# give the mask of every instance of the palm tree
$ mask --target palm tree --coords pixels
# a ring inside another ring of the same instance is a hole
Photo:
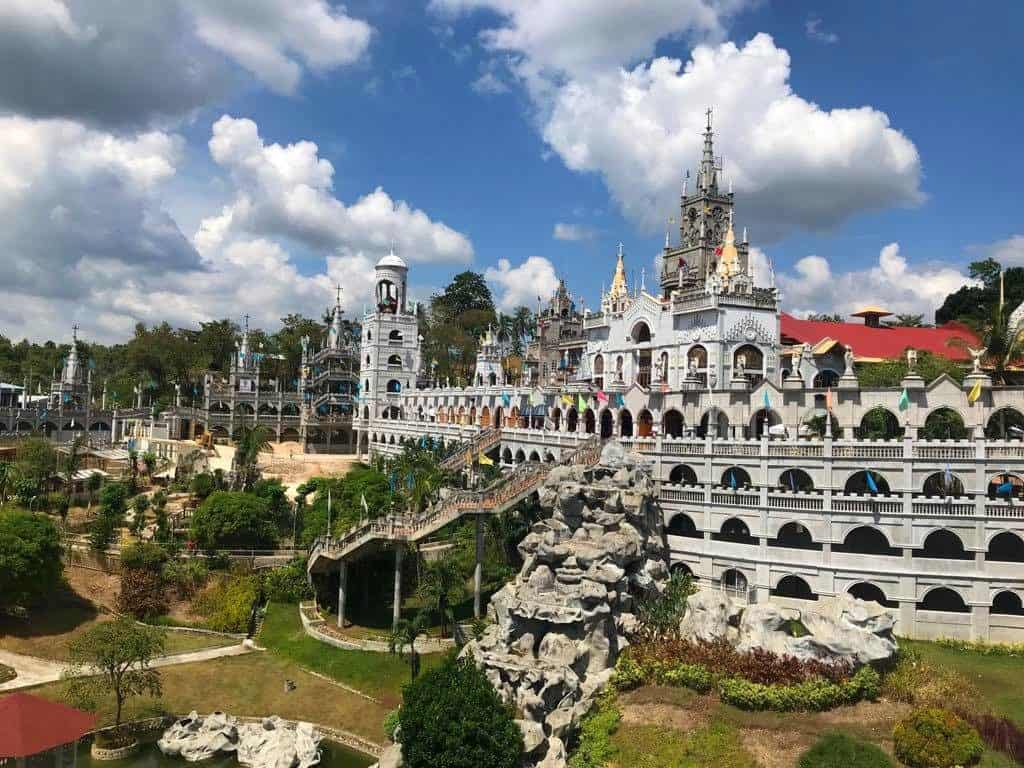
[[[415,648],[415,641],[421,635],[425,635],[428,622],[425,612],[419,612],[413,620],[399,619],[390,632],[388,639],[388,645],[390,653],[399,655],[407,658],[410,664],[411,679],[414,681],[419,671],[419,655]],[[404,652],[408,647],[408,654]]]
[[[459,601],[466,593],[465,576],[461,573],[455,560],[448,555],[426,564],[421,581],[417,588],[417,596],[427,604],[431,606],[431,610],[437,613],[442,637],[446,637],[449,623],[454,623],[454,616],[451,609],[451,604]]]
[[[148,451],[142,455],[142,460],[145,467],[148,478],[152,482],[157,462],[157,456],[153,453]]]
[[[233,464],[236,475],[236,484],[241,491],[249,491],[258,479],[258,455],[268,449],[271,441],[271,432],[265,425],[257,425],[253,427],[243,427],[240,438],[237,442]]]
[[[527,306],[519,306],[514,310],[512,319],[513,335],[513,353],[522,356],[523,341],[532,338],[536,330],[536,320],[533,314]]]

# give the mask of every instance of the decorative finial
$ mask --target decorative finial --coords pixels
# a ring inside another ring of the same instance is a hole
[[[624,245],[621,241],[618,244],[618,257],[621,258],[623,257],[623,253]]]
[[[77,342],[77,331],[79,330],[79,326],[77,323],[72,326],[73,336],[73,342]]]
[[[667,225],[665,235],[665,241],[664,245],[665,249],[670,249],[670,232],[671,228],[674,223],[674,218],[670,216],[667,221]]]
[[[645,292],[645,267],[641,267],[641,271],[640,292]]]
[[[394,256],[395,254],[395,241],[394,237],[392,237],[390,243],[390,248],[389,255]]]
[[[712,128],[712,115],[713,111],[711,107],[708,107],[706,111],[707,121],[707,129],[709,132]]]
[[[249,322],[250,316],[251,315],[248,314],[244,315],[244,330],[246,334],[248,334],[249,328]]]
[[[341,301],[342,287],[339,283],[336,286],[336,305],[339,306],[341,305]]]
[[[688,182],[690,175],[689,169],[687,170],[685,175],[683,179],[682,192],[683,199],[687,197]]]
[[[747,236],[747,228],[748,227],[744,226],[743,231],[743,238],[742,242],[747,243],[749,242]]]

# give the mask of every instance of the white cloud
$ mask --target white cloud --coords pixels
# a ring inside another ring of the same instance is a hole
[[[509,259],[499,259],[497,267],[489,267],[484,274],[485,279],[496,289],[498,308],[504,311],[510,311],[516,307],[522,305],[533,307],[539,297],[548,297],[558,288],[558,279],[553,265],[547,258],[532,255],[518,266],[513,268]]]
[[[1024,266],[1024,235],[1015,234],[1007,238],[984,245],[972,245],[967,249],[971,252],[989,258],[993,258],[1005,267],[1017,267]]]
[[[332,195],[334,168],[328,160],[319,157],[317,144],[305,140],[286,145],[264,143],[254,122],[224,115],[214,124],[209,146],[214,161],[229,172],[238,197],[217,216],[204,219],[194,239],[203,253],[217,247],[232,235],[286,237],[318,250],[383,251],[394,241],[403,257],[412,262],[469,262],[474,252],[468,238],[442,223],[432,221],[426,214],[403,201],[395,201],[380,187],[347,206]]]
[[[826,44],[834,44],[839,42],[839,35],[833,32],[822,29],[822,19],[815,17],[810,17],[805,23],[805,32],[807,37],[812,40]]]
[[[475,92],[485,95],[497,95],[505,93],[510,90],[508,85],[493,71],[484,71],[478,78],[471,83],[471,87]]]
[[[581,241],[593,239],[596,233],[593,229],[580,225],[562,222],[558,222],[554,225],[553,234],[554,239],[565,241]]]
[[[792,272],[777,274],[777,283],[782,291],[784,308],[795,315],[805,315],[811,312],[826,312],[847,315],[867,304],[880,305],[894,313],[923,314],[928,322],[934,320],[934,313],[948,295],[965,285],[975,284],[967,275],[952,267],[938,263],[923,263],[911,265],[901,253],[898,243],[889,243],[880,250],[877,264],[867,269],[835,272],[827,258],[812,254],[797,261]]]

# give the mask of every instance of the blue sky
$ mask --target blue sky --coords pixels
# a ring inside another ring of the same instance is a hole
[[[95,339],[122,339],[137,321],[184,324],[250,312],[266,327],[289,310],[317,315],[342,282],[348,310],[358,312],[367,298],[372,265],[392,240],[411,265],[414,294],[424,299],[462,268],[484,271],[505,308],[549,292],[558,274],[593,307],[613,268],[615,245],[624,241],[631,272],[651,271],[686,170],[696,162],[704,108],[714,107],[718,150],[736,184],[737,227],[749,226],[762,281],[770,259],[789,311],[850,311],[863,300],[930,315],[943,296],[966,281],[966,263],[992,253],[1009,265],[1024,264],[1024,230],[1019,219],[1021,58],[1015,32],[1024,26],[1024,6],[1007,2],[979,8],[950,3],[816,3],[731,0],[650,0],[639,6],[595,0],[448,0],[332,4],[325,0],[177,0],[113,8],[100,0],[50,0],[9,6],[0,1],[0,143],[0,269],[11,278],[0,289],[0,333],[20,338],[63,337],[74,319]]]

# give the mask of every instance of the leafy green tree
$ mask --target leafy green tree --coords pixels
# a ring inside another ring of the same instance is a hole
[[[83,456],[83,451],[86,445],[86,439],[82,436],[78,436],[73,439],[69,445],[66,453],[59,460],[60,468],[64,475],[66,488],[69,495],[74,492],[74,478],[80,467]]]
[[[198,473],[192,478],[189,488],[191,493],[201,500],[206,498],[217,489],[218,485],[214,475],[207,473]]]
[[[479,336],[497,320],[491,293],[482,275],[471,271],[456,274],[450,284],[440,293],[431,297],[429,314],[420,330],[424,337],[423,350],[427,360],[438,361],[437,374],[439,378],[453,377],[457,380],[468,381],[474,369]]]
[[[233,467],[236,473],[236,486],[238,490],[247,491],[251,490],[258,478],[258,466],[259,454],[269,449],[272,435],[271,431],[264,425],[257,425],[253,427],[243,427],[240,438],[236,444]]]
[[[147,451],[142,455],[142,460],[146,470],[147,477],[152,481],[157,463],[157,458],[155,454]]]
[[[424,673],[405,687],[399,716],[403,763],[408,768],[518,768],[522,759],[523,739],[511,708],[502,704],[495,690],[482,671],[469,659],[450,658],[442,664]]]
[[[290,534],[293,521],[293,509],[292,504],[288,498],[285,487],[278,478],[271,479],[261,479],[254,484],[252,491],[254,495],[265,500],[280,534]]]
[[[57,472],[58,461],[56,452],[49,440],[39,437],[30,437],[21,442],[16,453],[16,461],[19,474],[22,478],[32,481],[41,492]]]
[[[134,514],[131,530],[134,535],[140,537],[144,529],[146,521],[146,513],[150,506],[150,501],[148,497],[140,494],[132,500],[132,506]]]
[[[118,610],[123,613],[130,614],[139,619],[150,619],[166,612],[167,608],[163,570],[168,558],[166,551],[155,542],[137,542],[124,547],[121,553],[121,570],[120,591],[117,602]]]
[[[908,372],[908,367],[904,358],[876,363],[857,363],[857,376],[862,388],[875,388],[898,387]],[[921,350],[918,354],[917,372],[929,384],[943,374],[947,374],[958,383],[962,383],[965,373],[963,367],[956,361]]]
[[[29,606],[53,593],[62,578],[61,548],[59,535],[52,521],[43,515],[33,514],[19,510],[0,510],[0,609]]]
[[[415,646],[416,638],[426,634],[428,626],[428,620],[424,612],[419,612],[412,620],[400,619],[395,623],[388,635],[388,644],[389,652],[403,657],[410,663],[410,679],[415,680],[420,670],[420,656]]]
[[[357,464],[352,467],[346,475],[340,478],[315,478],[297,487],[297,497],[303,505],[303,524],[300,537],[301,544],[308,546],[317,537],[327,532],[328,511],[327,506],[329,488],[331,499],[331,527],[334,534],[348,530],[368,514],[363,510],[361,499],[365,496],[370,517],[378,517],[392,510],[397,497],[391,493],[388,476],[382,472],[365,465]],[[312,502],[307,500],[312,494]]]
[[[103,475],[97,472],[93,472],[87,479],[85,484],[89,500],[89,508],[91,511],[91,506],[103,485],[104,480]]]
[[[973,285],[966,285],[946,297],[941,307],[935,312],[935,323],[940,324],[956,321],[963,323],[980,332],[984,330],[999,307],[1000,295],[1000,264],[992,258],[970,263],[968,268],[969,276],[977,282]],[[1007,314],[1024,301],[1024,267],[1011,267],[1003,271],[1003,285],[1004,307]]]
[[[924,327],[924,314],[897,314],[896,319],[885,323],[887,326],[896,327]]]
[[[151,662],[165,651],[165,634],[162,630],[138,624],[129,616],[98,624],[71,642],[69,648],[71,664],[69,672],[80,676],[70,678],[67,688],[67,699],[76,706],[93,709],[107,696],[113,695],[115,702],[115,727],[120,729],[124,704],[131,698],[146,694],[155,697],[162,695],[160,672],[151,667]],[[100,670],[100,675],[85,675],[92,670]]]
[[[7,500],[8,496],[8,489],[12,486],[16,470],[13,462],[0,461],[0,505],[4,504]]]
[[[425,564],[417,590],[417,594],[438,617],[442,637],[446,637],[446,632],[450,624],[454,622],[451,604],[456,603],[466,594],[466,578],[453,557],[444,556],[438,559]]]
[[[106,484],[100,494],[100,508],[96,520],[91,524],[90,543],[93,548],[99,551],[105,550],[113,540],[116,531],[123,523],[127,509],[128,489],[125,484],[117,482]]]
[[[814,313],[807,314],[807,320],[819,322],[840,323],[845,322],[844,316],[840,314]]]
[[[263,548],[273,546],[278,536],[278,529],[267,501],[250,493],[222,491],[216,491],[207,498],[194,513],[191,520],[190,535],[197,544],[207,549],[228,548]]]

